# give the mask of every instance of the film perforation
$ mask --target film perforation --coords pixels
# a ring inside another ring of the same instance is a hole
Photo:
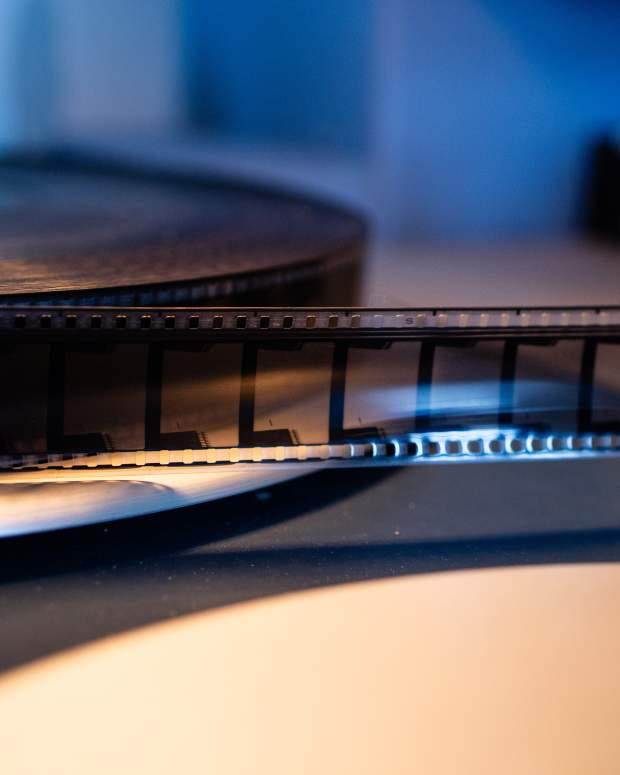
[[[0,307],[0,332],[10,329],[29,331],[40,327],[53,330],[90,328],[99,330],[149,328],[155,331],[178,329],[210,329],[227,330],[244,328],[253,331],[302,330],[332,331],[336,329],[358,329],[370,331],[440,331],[448,333],[488,332],[512,330],[516,332],[530,331],[542,335],[546,332],[552,337],[555,332],[587,330],[620,333],[620,307],[583,309],[579,308],[515,309],[480,310],[452,309],[447,310],[326,308],[287,310],[279,308],[220,308],[216,309],[162,308],[48,307],[43,314],[35,307]]]

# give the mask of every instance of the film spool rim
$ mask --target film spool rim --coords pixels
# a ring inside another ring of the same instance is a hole
[[[16,155],[0,158],[0,173],[17,176],[17,183],[9,176],[7,186],[19,188],[20,174],[34,180],[32,197],[36,204],[37,179],[62,190],[67,180],[93,190],[99,185],[119,186],[134,204],[140,199],[135,187],[152,193],[156,201],[179,198],[192,217],[184,215],[183,206],[166,228],[180,230],[178,238],[156,228],[138,207],[129,220],[131,240],[120,245],[102,238],[90,249],[77,248],[69,237],[65,248],[55,248],[47,257],[40,244],[31,249],[26,242],[22,252],[12,256],[10,242],[0,260],[15,272],[22,271],[22,278],[0,280],[0,303],[145,304],[173,305],[189,301],[219,301],[255,293],[257,301],[266,290],[320,278],[362,259],[368,231],[363,217],[351,209],[320,198],[246,180],[86,158],[76,154],[54,153],[42,155]],[[45,206],[57,206],[46,189],[39,198]],[[118,263],[118,272],[104,270],[109,261]],[[104,198],[114,214],[112,190]],[[35,274],[28,278],[28,268],[34,260]],[[63,269],[54,280],[55,262]],[[155,231],[139,232],[145,223]],[[41,265],[43,274],[37,275],[37,262]],[[2,247],[2,230],[0,221],[0,251]],[[79,236],[79,219],[75,227]],[[122,221],[122,210],[116,213]]]

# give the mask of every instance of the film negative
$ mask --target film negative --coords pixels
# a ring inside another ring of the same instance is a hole
[[[3,376],[0,401],[1,465],[4,469],[170,466],[328,461],[350,464],[407,463],[428,460],[607,454],[620,450],[620,308],[579,309],[445,310],[226,308],[10,308],[0,313],[0,363]]]
[[[13,159],[0,166],[0,468],[14,473],[156,468],[162,471],[247,463],[273,466],[305,464],[360,465],[604,455],[620,452],[620,307],[519,309],[370,309],[353,307],[365,241],[365,226],[358,216],[325,203],[255,186],[156,171],[135,170],[55,157],[37,161]]]

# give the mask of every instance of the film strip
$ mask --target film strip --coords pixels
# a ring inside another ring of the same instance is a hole
[[[360,465],[615,454],[620,450],[620,307],[557,309],[372,309],[324,305],[355,304],[366,238],[365,221],[356,214],[326,202],[259,185],[158,169],[147,169],[58,154],[4,159],[0,165],[0,470],[16,470],[202,466],[255,463],[279,465],[317,460],[322,465]]]
[[[323,464],[361,465],[605,455],[620,453],[620,307],[520,309],[453,309],[81,307],[6,306],[0,309],[0,468],[14,470],[156,466],[160,467],[255,463],[278,465],[316,460]]]

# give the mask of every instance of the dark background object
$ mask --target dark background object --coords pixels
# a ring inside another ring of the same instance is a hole
[[[612,136],[601,140],[596,146],[593,152],[592,173],[586,215],[586,227],[594,237],[616,241],[620,240],[620,142]]]

